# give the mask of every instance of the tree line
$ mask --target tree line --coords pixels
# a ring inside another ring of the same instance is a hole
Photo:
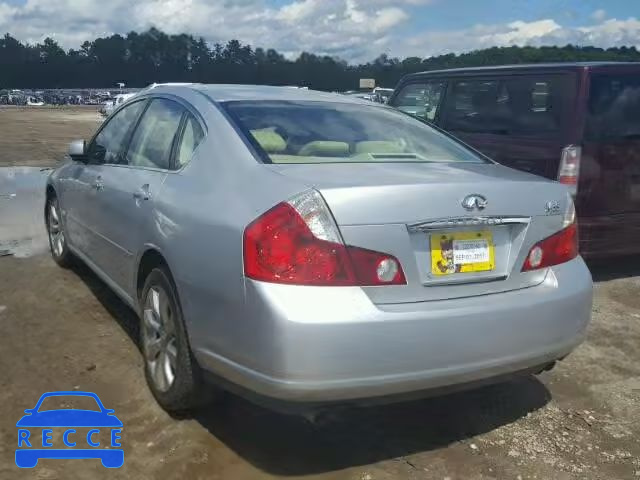
[[[84,42],[79,48],[66,51],[53,39],[47,37],[42,43],[30,44],[21,42],[7,33],[0,41],[0,88],[113,88],[117,82],[124,82],[129,87],[142,87],[154,82],[240,83],[307,86],[314,89],[334,91],[357,89],[360,78],[375,78],[378,85],[393,87],[403,75],[420,71],[449,68],[504,64],[573,61],[640,61],[640,52],[634,47],[599,48],[568,45],[560,47],[496,47],[460,54],[448,54],[426,58],[410,57],[401,60],[384,54],[369,62],[355,65],[337,58],[304,52],[294,59],[290,59],[273,49],[254,48],[237,40],[213,44],[187,34],[168,35],[157,29],[152,28],[142,33],[131,32],[124,36],[117,34]]]

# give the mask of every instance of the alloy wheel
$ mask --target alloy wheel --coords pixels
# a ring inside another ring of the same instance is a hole
[[[63,256],[65,245],[65,238],[57,206],[54,201],[49,204],[48,226],[49,236],[51,248],[54,256],[59,257]]]
[[[168,296],[164,289],[154,285],[148,291],[143,312],[142,333],[142,344],[146,363],[152,380],[159,391],[164,392],[168,391],[175,381],[177,358],[177,344],[175,322],[175,314]]]

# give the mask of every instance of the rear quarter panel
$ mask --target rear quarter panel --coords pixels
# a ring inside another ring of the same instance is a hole
[[[182,171],[168,174],[157,202],[155,230],[151,236],[154,247],[159,249],[167,261],[176,284],[192,347],[196,355],[202,350],[244,365],[260,356],[256,352],[263,344],[276,342],[275,333],[246,314],[244,288],[242,239],[245,226],[274,205],[307,188],[270,171],[257,161],[217,107],[203,96],[199,108],[208,126],[208,134],[198,147],[191,161]]]

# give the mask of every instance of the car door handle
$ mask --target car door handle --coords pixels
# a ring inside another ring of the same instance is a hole
[[[100,191],[104,189],[104,184],[101,176],[97,176],[93,184],[93,187],[98,191]]]
[[[146,184],[141,187],[137,191],[133,193],[133,198],[137,200],[149,200],[151,197],[151,193],[149,189],[149,184]]]

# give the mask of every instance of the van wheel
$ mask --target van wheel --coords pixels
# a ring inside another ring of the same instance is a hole
[[[67,268],[72,265],[72,254],[68,247],[66,235],[64,231],[61,213],[58,201],[56,197],[52,196],[47,202],[46,214],[48,238],[52,257],[57,264],[62,267]]]
[[[144,358],[146,379],[152,393],[162,408],[171,413],[183,412],[194,408],[207,400],[201,373],[190,349],[188,339],[176,290],[168,270],[161,266],[153,269],[146,279],[141,298],[141,310],[140,342]]]

